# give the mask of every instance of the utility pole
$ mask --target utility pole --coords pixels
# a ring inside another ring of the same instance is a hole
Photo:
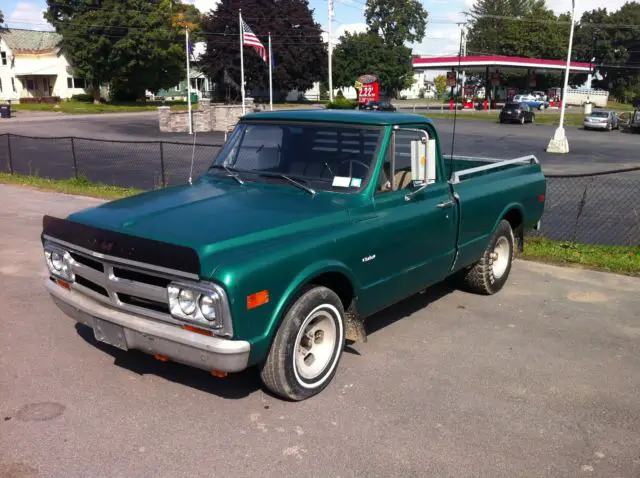
[[[330,101],[333,101],[333,92],[332,69],[332,20],[334,13],[334,5],[333,0],[328,0],[328,79],[329,97]]]
[[[193,134],[193,120],[191,98],[190,75],[190,59],[189,30],[188,26],[185,26],[185,35],[186,57],[186,65],[187,87],[188,116],[189,126],[189,135]]]
[[[461,30],[461,51],[460,53],[462,57],[466,57],[467,55],[467,33],[464,28],[465,23],[459,23],[458,25],[460,26]],[[463,89],[466,82],[466,71],[463,70],[461,73],[462,79],[462,84],[461,82]]]

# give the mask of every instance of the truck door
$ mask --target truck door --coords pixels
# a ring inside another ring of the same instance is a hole
[[[417,132],[400,129],[395,132],[383,166],[384,176],[374,198],[375,208],[382,218],[383,228],[381,242],[376,249],[377,266],[383,273],[382,283],[393,297],[406,296],[445,278],[448,274],[455,255],[457,222],[457,211],[448,182],[444,178],[443,172],[437,166],[434,181],[408,199],[407,195],[417,190],[420,186],[414,186],[412,175],[412,150],[423,136]],[[437,161],[436,155],[428,161]]]

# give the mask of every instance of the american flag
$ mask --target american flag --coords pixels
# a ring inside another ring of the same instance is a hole
[[[242,19],[243,35],[243,45],[250,46],[256,50],[256,51],[261,57],[266,64],[267,62],[267,54],[266,50],[264,46],[253,32],[246,22]]]

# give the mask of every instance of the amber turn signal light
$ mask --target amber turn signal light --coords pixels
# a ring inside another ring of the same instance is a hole
[[[196,333],[207,336],[213,336],[212,332],[208,330],[199,328],[191,325],[183,325],[183,329],[191,332]]]
[[[212,369],[211,371],[211,375],[218,378],[223,378],[227,376],[227,372],[220,371],[215,369]]]
[[[263,290],[261,291],[247,296],[247,309],[251,310],[265,304],[269,302],[269,294],[267,290]]]
[[[165,362],[169,360],[168,356],[157,353],[157,354],[154,355],[154,358],[160,361]]]
[[[60,279],[56,279],[55,281],[57,285],[67,290],[71,290],[71,284],[70,284],[67,282]]]

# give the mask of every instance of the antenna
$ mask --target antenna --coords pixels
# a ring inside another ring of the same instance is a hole
[[[454,95],[454,121],[452,139],[450,159],[450,171],[451,177],[454,173],[453,168],[454,164],[453,162],[453,158],[455,139],[457,119],[457,101]],[[464,34],[464,30],[462,26],[466,23],[461,22],[456,24],[461,27],[460,34],[460,45],[458,55],[458,66],[457,70],[456,75],[459,76],[461,68],[461,62],[463,43]],[[461,84],[461,88],[465,87]]]

